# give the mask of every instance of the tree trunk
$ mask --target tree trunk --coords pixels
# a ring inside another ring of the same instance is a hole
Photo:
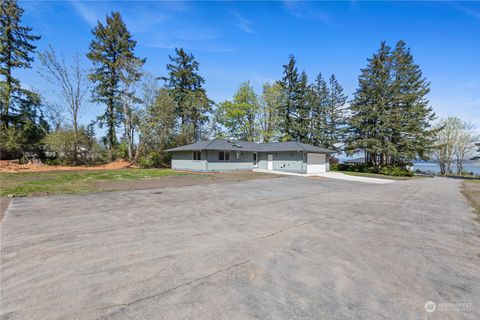
[[[11,100],[11,95],[13,90],[12,85],[11,64],[12,66],[11,58],[13,38],[11,32],[8,28],[6,34],[7,38],[6,59],[6,75],[5,73],[6,81],[6,88],[5,101],[4,110],[2,110],[3,115],[2,120],[7,130],[9,126],[9,111]]]
[[[463,157],[459,156],[459,159],[458,157],[456,163],[457,171],[457,175],[461,175],[463,171]]]
[[[109,98],[107,110],[107,114],[108,132],[108,148],[109,150],[113,150],[115,143],[115,125],[114,112],[113,99]]]
[[[77,165],[78,159],[77,155],[78,149],[78,129],[77,116],[75,112],[73,115],[74,139],[74,157],[73,161],[75,165]]]

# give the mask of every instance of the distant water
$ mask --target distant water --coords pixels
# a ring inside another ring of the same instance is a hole
[[[437,163],[421,162],[416,162],[418,163],[414,163],[414,170],[428,171],[438,173],[440,172],[440,168],[438,164]],[[480,175],[480,164],[476,163],[477,164],[474,164],[469,163],[464,165],[463,170],[465,172],[472,172],[475,174]],[[455,173],[456,172],[456,168],[454,165],[452,169]]]

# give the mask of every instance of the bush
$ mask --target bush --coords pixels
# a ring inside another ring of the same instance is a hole
[[[369,173],[386,175],[395,176],[413,176],[413,172],[401,167],[387,166],[376,166],[368,164],[339,164],[337,165],[331,165],[331,170],[338,171],[345,171],[365,173]]]
[[[78,164],[94,164],[103,162],[102,155],[102,150],[95,138],[82,128],[80,128],[78,132],[77,141],[77,146],[75,149],[75,143],[74,132],[71,130],[60,130],[48,133],[42,141],[44,145],[44,152],[46,156],[45,162],[51,164],[59,164],[63,165]]]
[[[339,170],[340,164],[338,163],[331,163],[330,166],[330,170],[333,171],[339,171],[340,169]]]
[[[393,176],[413,176],[413,172],[410,171],[403,168],[397,167],[382,167],[380,170],[380,174],[388,175]]]
[[[138,161],[139,165],[143,168],[157,168],[164,167],[166,166],[169,159],[165,153],[157,152],[151,151],[153,152],[150,152],[145,156],[140,157]]]

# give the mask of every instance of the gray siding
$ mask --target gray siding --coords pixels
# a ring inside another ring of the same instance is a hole
[[[193,151],[180,151],[172,153],[172,158],[171,165],[172,169],[179,170],[202,171],[206,171],[207,163],[205,159],[205,151],[201,151],[201,160],[193,160]]]
[[[237,156],[237,151],[230,151],[230,161],[219,161],[219,150],[209,150],[206,151],[208,163],[207,164],[207,171],[228,171],[249,170],[253,170],[253,152],[238,151],[238,159]]]
[[[258,155],[258,160],[259,158],[258,164],[258,168],[261,169],[267,170],[267,153],[259,152]]]
[[[268,166],[268,154],[273,154],[273,170],[281,171],[294,172],[306,172],[306,162],[304,162],[303,153],[301,152],[293,151],[291,152],[270,152],[272,153],[264,152],[259,152],[258,155],[259,161],[258,168],[267,170]]]
[[[303,162],[303,152],[291,151],[293,152],[277,152],[273,153],[273,170],[293,172],[306,172],[306,166]]]

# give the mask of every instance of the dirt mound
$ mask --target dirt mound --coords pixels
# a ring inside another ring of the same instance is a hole
[[[129,161],[120,160],[106,164],[102,165],[94,166],[54,166],[42,164],[19,164],[17,160],[0,160],[0,172],[8,173],[31,172],[56,171],[72,171],[95,170],[109,170],[120,169],[125,168],[129,166]]]

